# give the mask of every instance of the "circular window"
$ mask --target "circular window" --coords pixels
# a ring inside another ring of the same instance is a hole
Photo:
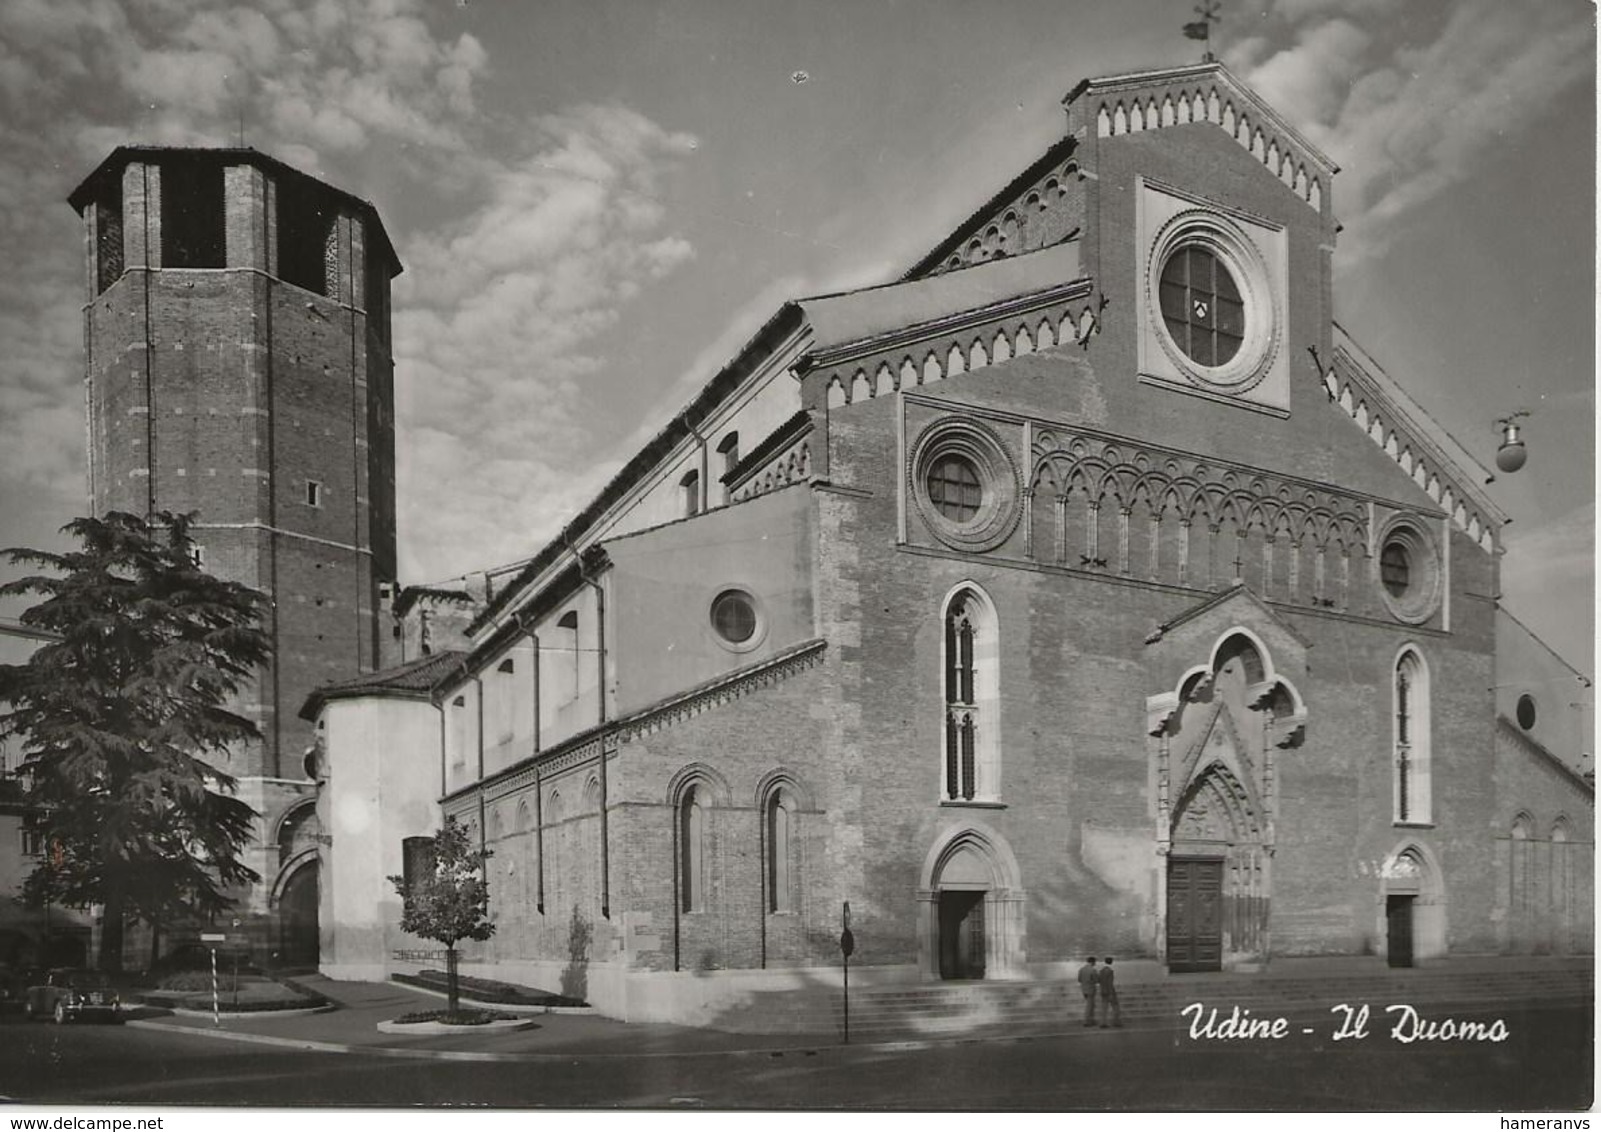
[[[1392,540],[1383,547],[1380,558],[1380,572],[1381,584],[1392,597],[1403,598],[1411,585],[1411,559],[1406,545],[1398,540]]]
[[[765,623],[756,600],[748,591],[737,588],[720,590],[710,604],[709,623],[718,643],[733,652],[746,652],[758,647],[765,635]]]
[[[1537,719],[1537,706],[1532,696],[1526,693],[1519,697],[1516,706],[1516,716],[1519,726],[1526,730],[1530,730],[1535,726]]]
[[[1155,335],[1172,364],[1193,383],[1218,392],[1236,394],[1253,388],[1267,376],[1277,351],[1279,335],[1267,263],[1251,239],[1233,223],[1211,210],[1191,209],[1171,218],[1153,240],[1147,270],[1149,308],[1163,329]]]
[[[940,458],[930,470],[926,484],[930,501],[941,514],[956,523],[968,523],[978,512],[983,500],[983,493],[977,470],[971,460],[958,453],[950,453]]]
[[[1236,357],[1244,340],[1245,306],[1239,287],[1225,263],[1213,252],[1199,245],[1182,246],[1168,258],[1159,281],[1160,308],[1167,331],[1180,350],[1195,363],[1208,367],[1222,366]]]
[[[1002,544],[1016,526],[1021,512],[1021,486],[1016,464],[993,430],[977,421],[949,418],[927,427],[913,445],[909,465],[909,493],[928,528],[942,543],[966,551],[988,551]]]
[[[1415,624],[1426,621],[1438,608],[1442,577],[1438,557],[1431,539],[1425,534],[1422,526],[1409,519],[1391,520],[1381,536],[1377,568],[1380,595],[1389,611],[1400,620]]]

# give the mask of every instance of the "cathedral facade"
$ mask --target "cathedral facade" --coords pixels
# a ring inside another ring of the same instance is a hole
[[[1337,239],[1333,163],[1221,65],[1209,64],[1084,81],[1066,98],[1066,134],[893,284],[789,302],[541,553],[475,607],[461,644],[316,689],[301,712],[321,737],[321,968],[334,977],[371,977],[438,964],[430,943],[403,935],[389,875],[402,872],[404,841],[457,819],[486,847],[495,937],[466,951],[464,970],[579,994],[620,1018],[710,1021],[749,990],[837,979],[843,925],[854,937],[853,981],[1059,977],[1087,953],[1179,971],[1262,970],[1278,956],[1361,955],[1403,966],[1455,953],[1591,949],[1593,788],[1572,756],[1581,739],[1522,718],[1515,683],[1578,679],[1497,607],[1501,513],[1483,491],[1474,464],[1333,319],[1331,271]]]

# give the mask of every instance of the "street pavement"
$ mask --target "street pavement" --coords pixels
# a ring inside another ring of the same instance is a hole
[[[1593,1103],[1593,1014],[1589,1004],[1489,1007],[1455,1016],[1503,1024],[1503,1041],[1397,1041],[1381,1023],[1364,1039],[1335,1041],[1328,1029],[1290,1032],[1284,1039],[1195,1038],[1181,1018],[1119,1030],[1086,1030],[1067,1017],[1059,1034],[976,1040],[957,1037],[844,1045],[831,1036],[745,1035],[662,1025],[625,1024],[593,1015],[536,1014],[519,1030],[421,1035],[381,1033],[377,1023],[442,1005],[440,998],[396,984],[344,983],[313,977],[303,981],[339,1005],[328,1012],[212,1019],[209,1015],[144,1016],[119,1027],[27,1024],[12,1015],[0,1025],[0,1099],[21,1104],[123,1103],[394,1108],[421,1105],[582,1108],[758,1108],[1397,1111],[1580,1109]]]
[[[552,1017],[536,1034],[564,1034],[578,1047],[571,1051],[441,1050],[423,1058],[377,1043],[343,1052],[220,1039],[195,1025],[59,1027],[8,1020],[0,1028],[0,1097],[18,1106],[105,1104],[404,1108],[415,1106],[602,1108],[1219,1111],[1405,1111],[1574,1110],[1592,1103],[1592,1014],[1587,1007],[1509,1009],[1497,1014],[1510,1034],[1504,1042],[1399,1044],[1377,1031],[1367,1040],[1333,1043],[1327,1034],[1248,1042],[1198,1040],[1172,1029],[1089,1030],[1022,1040],[901,1044],[711,1048],[720,1038],[709,1036],[694,1050],[636,1049],[594,1030],[604,1019]],[[332,1022],[343,1012],[306,1018]]]
[[[286,1015],[250,1014],[221,1018],[219,1025],[208,1013],[138,1016],[127,1024],[138,1028],[168,1030],[263,1045],[398,1057],[435,1057],[451,1060],[538,1060],[542,1058],[763,1055],[769,1052],[837,1044],[837,1039],[808,1035],[746,1035],[662,1024],[624,1023],[590,1013],[553,1013],[529,1015],[525,1024],[514,1030],[457,1027],[453,1033],[401,1034],[379,1032],[378,1024],[409,1013],[441,1009],[444,999],[400,984],[333,981],[319,975],[295,980],[338,1005],[336,1010]]]

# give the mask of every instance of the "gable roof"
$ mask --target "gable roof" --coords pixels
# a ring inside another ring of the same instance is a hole
[[[1049,248],[976,264],[960,271],[797,300],[814,332],[813,352],[820,353],[863,342],[905,329],[912,329],[965,313],[981,311],[1013,299],[1044,292],[1082,278],[1080,243],[1075,239]]]
[[[1143,641],[1148,645],[1155,644],[1176,629],[1208,612],[1237,600],[1248,604],[1275,626],[1304,648],[1311,648],[1313,643],[1265,603],[1246,584],[1240,583],[1203,600],[1169,620],[1158,625]]]
[[[313,722],[327,703],[337,699],[371,697],[428,700],[437,684],[461,667],[467,654],[452,649],[417,659],[383,671],[368,673],[319,687],[310,694],[299,712],[300,718]]]
[[[1220,88],[1259,121],[1268,123],[1274,132],[1298,148],[1319,167],[1326,177],[1338,172],[1338,165],[1224,65],[1214,61],[1175,67],[1138,71],[1081,80],[1063,99],[1063,105],[1071,110],[1076,103],[1123,96],[1137,91],[1209,81],[1214,88]]]
[[[998,211],[1056,165],[1067,160],[1077,148],[1077,138],[1068,136],[1053,144],[1036,160],[997,190],[918,261],[902,277],[902,281],[908,281],[922,276],[937,266]]]

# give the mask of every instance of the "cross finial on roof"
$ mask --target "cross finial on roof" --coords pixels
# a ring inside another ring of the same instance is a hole
[[[1196,5],[1194,11],[1200,18],[1185,24],[1183,28],[1184,35],[1188,38],[1202,41],[1208,45],[1203,57],[1203,62],[1211,63],[1217,61],[1210,48],[1210,29],[1212,24],[1221,20],[1219,13],[1220,0],[1203,0],[1203,3]]]

